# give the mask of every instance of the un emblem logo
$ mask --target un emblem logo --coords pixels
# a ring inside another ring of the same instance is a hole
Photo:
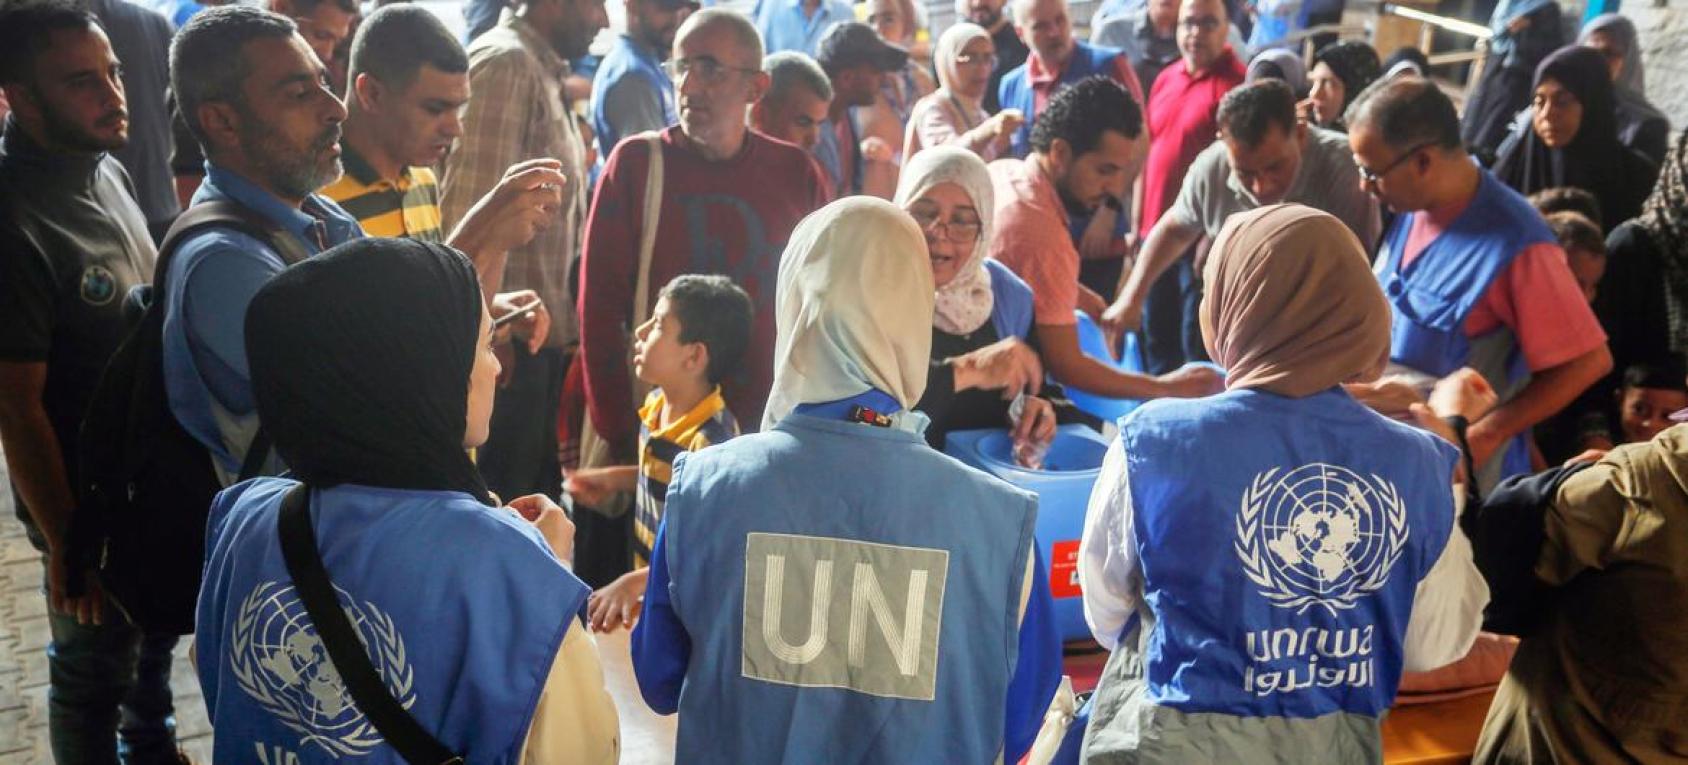
[[[243,602],[231,636],[231,671],[238,685],[268,713],[301,736],[300,747],[312,742],[336,757],[368,754],[384,740],[354,703],[292,586],[268,581],[254,589]],[[348,594],[336,587],[342,607],[394,698],[407,710],[415,703],[414,674],[405,657],[405,646],[390,617],[366,601],[361,607]]]
[[[1317,463],[1281,473],[1277,467],[1258,474],[1242,497],[1236,528],[1235,550],[1248,577],[1274,605],[1301,613],[1315,604],[1334,612],[1354,607],[1359,597],[1383,587],[1408,538],[1404,503],[1393,485],[1377,476],[1364,478],[1341,466]]]

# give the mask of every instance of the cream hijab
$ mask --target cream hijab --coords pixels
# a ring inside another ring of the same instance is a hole
[[[964,335],[975,331],[990,319],[994,305],[990,274],[984,264],[992,229],[994,194],[989,172],[983,160],[971,151],[953,146],[942,146],[921,150],[903,167],[894,201],[898,207],[904,208],[932,188],[945,183],[953,183],[961,187],[972,201],[981,222],[980,232],[972,251],[949,283],[936,289],[933,326],[947,334]]]
[[[977,38],[990,39],[990,35],[984,28],[969,22],[961,22],[951,26],[940,35],[934,48],[933,59],[940,86],[944,93],[977,111],[981,109],[982,98],[971,99],[953,91],[953,83],[958,80],[957,59],[967,45]]]
[[[1300,205],[1283,203],[1230,217],[1218,235],[1203,271],[1206,287],[1199,314],[1204,343],[1213,360],[1227,370],[1226,388],[1259,388],[1291,397],[1305,397],[1344,382],[1375,381],[1386,365],[1390,348],[1391,310],[1353,233],[1334,216]]]
[[[775,374],[761,429],[772,428],[799,404],[833,402],[876,388],[894,397],[905,410],[901,425],[916,421],[909,413],[926,388],[932,334],[926,329],[933,312],[933,279],[923,235],[910,216],[887,201],[855,195],[833,202],[803,219],[792,234],[780,262],[776,300]]]

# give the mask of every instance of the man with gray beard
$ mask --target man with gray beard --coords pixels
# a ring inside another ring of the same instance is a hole
[[[170,65],[173,90],[186,124],[204,151],[206,176],[193,199],[193,205],[216,201],[238,203],[291,235],[299,253],[311,255],[363,235],[355,219],[315,191],[341,175],[339,140],[346,109],[330,88],[326,69],[288,18],[252,7],[232,5],[206,9],[183,27],[173,43]],[[165,276],[164,377],[171,411],[184,428],[207,448],[223,484],[232,482],[258,429],[245,352],[244,319],[248,302],[261,286],[288,265],[290,259],[270,245],[233,229],[210,226],[190,233],[175,250]]]

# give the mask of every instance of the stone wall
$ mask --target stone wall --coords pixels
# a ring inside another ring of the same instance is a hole
[[[1623,0],[1619,11],[1631,18],[1637,25],[1643,47],[1643,59],[1646,70],[1647,95],[1650,101],[1670,118],[1673,128],[1678,131],[1688,126],[1688,0],[1671,0],[1667,3],[1654,0]]]

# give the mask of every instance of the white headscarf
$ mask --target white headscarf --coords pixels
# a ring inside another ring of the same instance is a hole
[[[990,319],[994,305],[990,274],[984,264],[990,240],[994,207],[993,185],[986,165],[980,157],[972,152],[955,146],[942,146],[921,150],[903,167],[894,201],[900,207],[905,207],[932,188],[945,183],[953,183],[961,187],[972,201],[981,222],[980,232],[972,251],[949,283],[936,289],[933,326],[949,334],[964,335],[975,331]]]
[[[907,414],[925,391],[932,334],[925,329],[933,310],[933,279],[923,235],[910,216],[887,201],[855,195],[834,202],[803,219],[792,234],[780,262],[776,302],[775,375],[761,428],[770,429],[800,404],[836,401],[877,388],[895,398]]]
[[[951,26],[940,35],[934,48],[933,55],[934,66],[941,88],[949,95],[978,110],[983,98],[971,99],[953,91],[953,83],[958,79],[956,58],[961,55],[965,47],[975,39],[990,39],[990,34],[984,28],[969,22],[961,22]]]

